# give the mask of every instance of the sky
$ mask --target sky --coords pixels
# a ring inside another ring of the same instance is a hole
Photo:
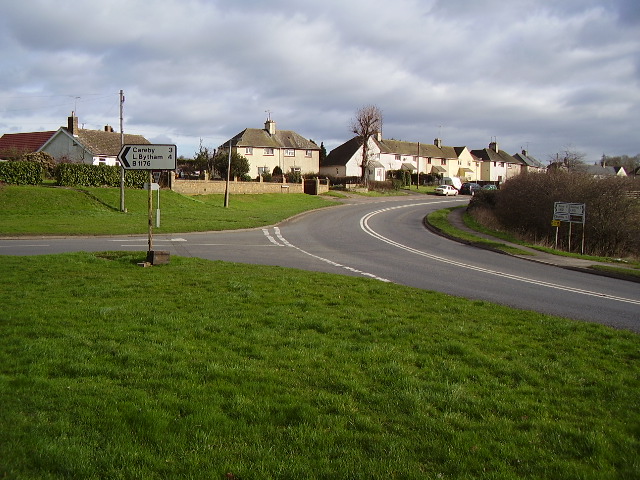
[[[142,134],[153,143],[177,144],[178,154],[191,158],[202,145],[213,150],[245,128],[262,128],[269,115],[281,130],[293,130],[330,150],[351,138],[350,123],[359,108],[375,104],[383,113],[383,138],[428,143],[439,137],[444,145],[482,149],[496,139],[501,149],[514,154],[524,149],[544,163],[563,151],[580,152],[590,164],[603,156],[640,154],[640,2],[634,0],[102,0],[27,0],[1,3],[0,14],[0,134],[53,130],[65,125],[73,110],[84,128],[101,129],[108,124],[120,130],[119,91],[124,91],[124,133]]]

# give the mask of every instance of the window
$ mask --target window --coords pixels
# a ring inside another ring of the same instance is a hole
[[[265,167],[258,167],[258,174],[261,176],[269,173],[269,167],[263,166]]]
[[[446,159],[441,159],[441,165],[445,165],[447,164],[446,161],[447,163]]]
[[[432,164],[432,159],[430,158],[427,159],[427,164],[430,165]]]
[[[399,155],[395,155],[395,159],[396,161],[400,161],[401,160],[401,156]]]
[[[274,149],[272,148],[264,148],[264,155],[274,155]]]
[[[305,152],[305,156],[310,158],[311,156],[312,158],[312,150],[306,150]]]
[[[288,157],[292,157],[295,156],[295,150],[293,149],[285,149],[284,152],[284,156]]]
[[[245,154],[248,155],[252,155],[253,153],[253,147],[245,147]]]

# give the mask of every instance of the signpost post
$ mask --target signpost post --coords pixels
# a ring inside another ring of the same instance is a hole
[[[558,230],[561,222],[568,222],[569,224],[568,250],[570,251],[571,249],[572,223],[582,223],[582,231],[581,254],[584,254],[585,240],[585,230],[586,208],[585,204],[581,203],[555,202],[554,205],[554,213],[552,225],[556,227],[556,250],[558,246]]]
[[[120,164],[125,170],[148,170],[148,247],[147,262],[153,264],[168,263],[169,259],[169,252],[155,252],[153,249],[153,200],[152,193],[154,182],[154,171],[157,171],[158,180],[162,170],[167,170],[172,171],[176,169],[177,150],[175,145],[159,144],[126,144],[122,146],[117,158]],[[159,227],[159,191],[158,194],[158,201],[157,224]]]

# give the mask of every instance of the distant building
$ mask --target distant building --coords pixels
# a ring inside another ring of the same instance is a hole
[[[309,173],[318,173],[319,167],[320,148],[315,142],[306,139],[294,131],[288,130],[277,130],[275,121],[268,118],[264,125],[264,129],[247,128],[228,140],[218,147],[218,151],[229,151],[229,144],[231,144],[231,150],[248,159],[250,167],[249,176],[254,177],[272,173],[275,167],[279,167],[284,174],[292,172]]]

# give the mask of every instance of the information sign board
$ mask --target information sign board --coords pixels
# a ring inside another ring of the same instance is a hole
[[[122,146],[117,158],[124,169],[141,170],[176,170],[177,149],[175,145],[157,144],[126,144]]]

